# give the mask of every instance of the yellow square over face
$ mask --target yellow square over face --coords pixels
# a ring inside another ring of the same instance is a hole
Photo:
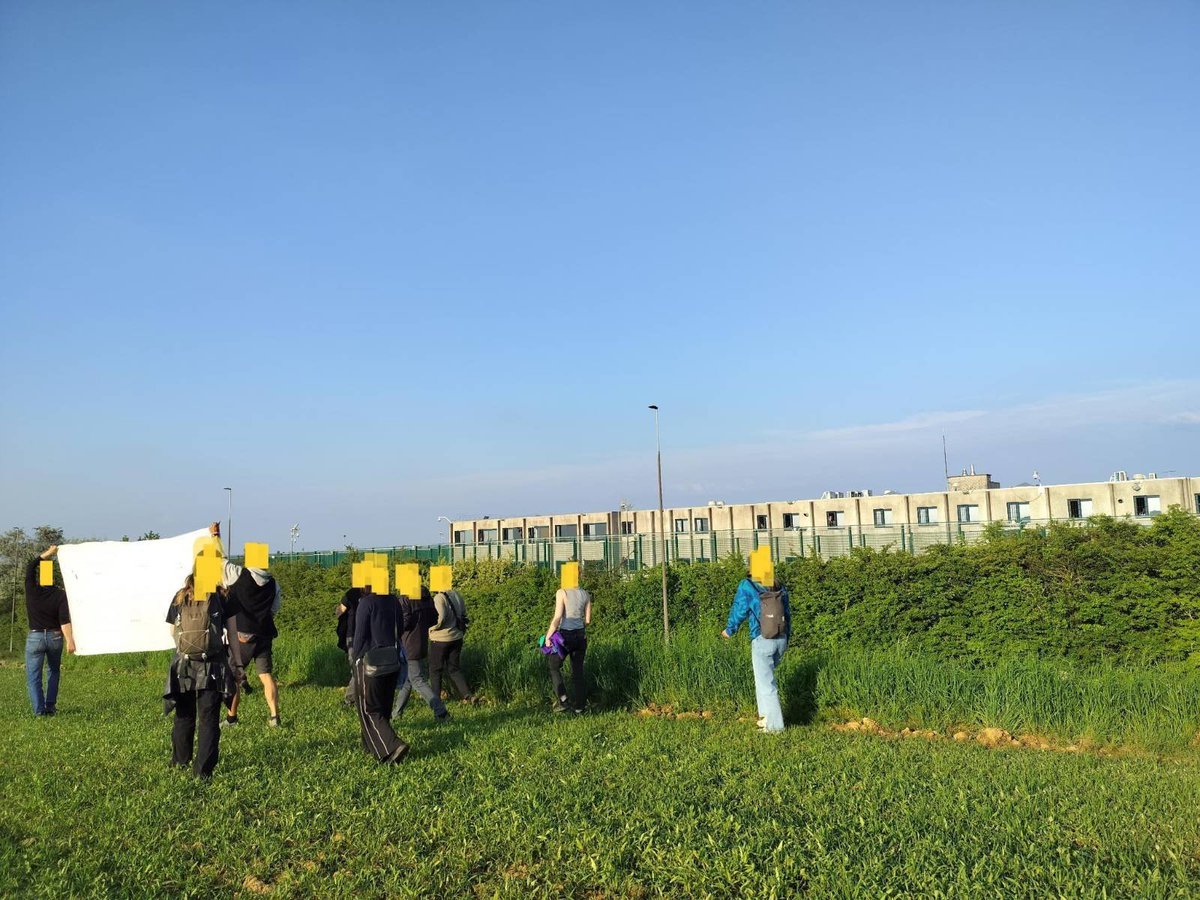
[[[269,567],[269,546],[265,543],[253,543],[247,542],[244,546],[244,563],[247,568],[266,569]]]
[[[366,588],[370,586],[369,569],[365,561],[363,562],[352,562],[352,587],[357,588]]]
[[[453,570],[452,566],[447,565],[443,566],[432,566],[429,571],[430,590],[435,593],[448,591],[452,589],[453,581]]]
[[[195,579],[194,592],[196,597],[200,599],[206,598],[216,590],[221,581],[223,570],[223,561],[220,557],[212,556],[201,556],[196,558],[195,565]]]
[[[418,563],[404,563],[395,565],[396,577],[396,588],[400,594],[414,600],[421,596],[421,581]]]
[[[774,566],[771,556],[770,546],[762,546],[750,553],[750,563],[751,579],[767,587],[772,587],[775,582]]]
[[[561,570],[561,588],[565,590],[575,589],[580,586],[580,564],[575,561],[564,563]]]
[[[195,539],[193,546],[193,553],[194,557],[204,556],[217,557],[223,556],[223,548],[220,539],[214,536],[208,535]]]
[[[53,560],[41,560],[39,564],[39,584],[42,586],[51,586],[53,583]]]
[[[371,575],[370,580],[371,593],[381,595],[386,595],[390,592],[389,575],[388,571],[386,567],[375,567],[370,570]]]

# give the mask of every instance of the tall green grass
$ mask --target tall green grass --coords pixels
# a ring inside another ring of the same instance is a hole
[[[1090,666],[1032,659],[1012,659],[979,670],[899,646],[885,651],[848,648],[832,653],[788,652],[777,674],[787,721],[800,725],[821,718],[869,716],[886,725],[946,731],[961,727],[1001,727],[1013,733],[1031,732],[1068,741],[1132,745],[1158,751],[1186,748],[1200,729],[1200,673],[1163,668],[1125,669],[1106,664]],[[651,704],[749,714],[756,709],[748,643],[743,636],[726,642],[713,634],[680,631],[668,646],[648,635],[590,641],[586,661],[592,706],[611,709],[636,708]],[[467,642],[463,664],[472,688],[502,703],[539,703],[551,699],[546,658],[533,647],[519,642]],[[275,674],[284,685],[343,686],[350,675],[345,657],[330,640],[285,637],[275,641]],[[71,659],[67,663],[68,678],[99,672],[167,671],[169,652]]]

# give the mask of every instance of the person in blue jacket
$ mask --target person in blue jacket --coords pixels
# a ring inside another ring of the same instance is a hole
[[[767,554],[765,561],[752,555],[750,573],[739,583],[722,637],[728,639],[739,630],[743,622],[749,620],[753,669],[760,729],[767,733],[782,732],[785,727],[775,675],[775,671],[787,646],[791,631],[790,605],[787,589],[775,581],[773,568]],[[769,590],[777,591],[781,598],[785,623],[783,635],[773,638],[763,637],[761,628],[762,612],[762,595]],[[769,548],[760,548],[768,554]]]

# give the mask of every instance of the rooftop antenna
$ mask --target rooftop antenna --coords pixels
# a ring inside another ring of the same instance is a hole
[[[1033,479],[1036,485],[1040,487],[1041,485],[1041,481],[1039,471],[1035,469],[1032,474]]]
[[[947,486],[949,484],[948,463],[948,459],[945,434],[942,435],[944,466],[944,475]]]

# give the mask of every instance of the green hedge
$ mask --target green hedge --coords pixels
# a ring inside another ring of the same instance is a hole
[[[969,664],[990,663],[1028,654],[1083,663],[1114,662],[1123,664],[1200,663],[1200,519],[1172,509],[1147,528],[1126,520],[1096,518],[1086,527],[1064,524],[1012,532],[995,525],[978,544],[935,546],[917,555],[861,547],[848,556],[824,560],[805,558],[780,562],[777,572],[791,593],[795,645],[808,651],[890,647],[901,641],[912,649]],[[455,563],[455,586],[468,600],[474,641],[531,645],[546,628],[557,583],[549,569],[502,560]],[[588,564],[582,580],[594,597],[593,635],[600,638],[661,634],[661,573],[656,567],[623,576]],[[668,588],[671,622],[685,629],[720,631],[745,564],[738,557],[713,562],[675,565],[669,569]],[[332,634],[335,606],[349,582],[349,560],[337,568],[323,569],[304,563],[279,563],[274,571],[285,590],[280,630],[315,637]]]

